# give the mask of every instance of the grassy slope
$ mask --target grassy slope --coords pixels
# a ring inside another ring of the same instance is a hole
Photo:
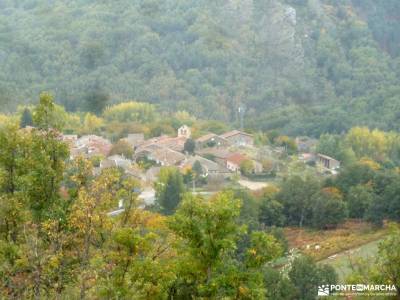
[[[333,257],[321,261],[319,263],[328,264],[334,267],[339,276],[339,282],[344,283],[346,278],[351,272],[352,268],[351,267],[353,261],[359,258],[365,258],[363,259],[369,258],[373,259],[376,254],[377,254],[378,250],[378,246],[381,240],[377,240],[368,243],[359,247],[339,253]]]
[[[369,224],[363,222],[349,221],[334,230],[324,231],[318,231],[306,229],[294,228],[288,228],[284,230],[288,239],[290,248],[297,248],[301,251],[312,256],[318,261],[323,260],[333,255],[371,243],[380,239],[387,234],[387,228],[378,229],[374,228]],[[318,250],[314,249],[317,244],[320,248]]]

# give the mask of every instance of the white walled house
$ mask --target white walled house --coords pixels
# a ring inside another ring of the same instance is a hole
[[[186,125],[181,126],[178,130],[178,137],[182,137],[188,139],[191,137],[191,129]]]

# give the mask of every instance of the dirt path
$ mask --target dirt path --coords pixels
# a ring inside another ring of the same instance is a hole
[[[242,179],[237,182],[242,186],[254,191],[260,190],[268,186],[268,183],[266,182],[256,182]]]

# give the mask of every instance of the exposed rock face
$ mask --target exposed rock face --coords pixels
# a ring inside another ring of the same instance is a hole
[[[228,0],[223,6],[221,12],[220,18],[229,18],[229,22],[236,27],[237,32],[246,27],[253,27],[259,34],[258,40],[255,42],[264,47],[260,47],[260,49],[267,49],[265,53],[259,53],[262,60],[267,64],[273,64],[272,58],[279,67],[280,71],[288,71],[281,67],[283,62],[284,66],[295,62],[295,66],[302,67],[304,52],[299,38],[296,33],[297,15],[296,9],[277,0],[268,0],[264,1],[250,0]],[[249,41],[247,36],[243,41]],[[292,67],[289,72],[293,71]]]
[[[287,7],[286,8],[285,15],[292,24],[294,26],[295,26],[297,22],[296,17],[296,11],[293,7],[289,6]]]
[[[226,5],[226,9],[228,9],[232,11],[235,15],[239,17],[240,22],[247,22],[251,20],[253,11],[253,0],[229,0]]]
[[[276,70],[284,73],[293,72],[293,65],[300,69],[303,65],[304,61],[304,53],[300,39],[297,35],[296,28],[297,20],[295,8],[281,3],[277,1],[267,1],[263,8],[263,13],[258,23],[261,39],[261,43],[264,43],[268,51],[266,59],[274,58],[271,62],[272,64],[276,64]],[[290,64],[291,68],[287,69]]]

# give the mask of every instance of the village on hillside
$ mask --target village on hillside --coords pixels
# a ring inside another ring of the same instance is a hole
[[[127,176],[131,176],[140,181],[144,189],[141,194],[145,204],[150,205],[154,203],[155,197],[154,185],[162,167],[174,167],[179,169],[197,192],[210,193],[220,190],[228,186],[240,186],[254,191],[266,187],[268,183],[279,179],[297,172],[301,174],[308,171],[327,176],[336,175],[340,166],[340,162],[333,158],[323,154],[315,152],[317,140],[307,137],[297,137],[295,141],[297,150],[293,155],[289,155],[285,146],[256,146],[252,135],[240,130],[232,130],[219,135],[211,132],[193,139],[190,127],[183,125],[177,131],[176,136],[163,135],[146,139],[143,133],[132,133],[114,144],[109,140],[99,135],[63,135],[62,139],[70,146],[71,160],[81,155],[95,162],[95,173],[100,174],[103,169],[115,167],[122,169]],[[193,179],[195,173],[197,180]]]

